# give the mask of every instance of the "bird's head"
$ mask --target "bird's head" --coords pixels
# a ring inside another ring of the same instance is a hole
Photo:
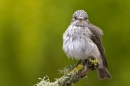
[[[78,10],[75,12],[74,13],[72,17],[72,21],[71,24],[75,26],[79,26],[82,27],[87,26],[89,22],[88,19],[88,14],[83,10]]]

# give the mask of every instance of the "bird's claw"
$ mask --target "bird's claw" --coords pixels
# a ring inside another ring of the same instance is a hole
[[[98,61],[96,58],[90,57],[87,59],[87,64],[89,69],[90,68],[92,70],[94,70],[99,66]]]

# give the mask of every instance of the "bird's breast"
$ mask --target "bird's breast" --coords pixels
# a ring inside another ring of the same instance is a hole
[[[63,35],[63,49],[66,54],[70,57],[75,57],[76,59],[80,59],[85,57],[90,54],[87,54],[92,51],[94,45],[90,38],[90,37],[92,34],[90,30],[86,27],[79,27],[73,26],[69,26],[68,28]]]

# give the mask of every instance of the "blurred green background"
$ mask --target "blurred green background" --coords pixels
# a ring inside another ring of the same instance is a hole
[[[32,86],[38,82],[39,82],[38,78],[48,75],[53,82],[55,78],[58,78],[63,75],[59,74],[58,69],[64,68],[66,66],[77,62],[74,60],[68,59],[64,53],[62,49],[62,34],[67,28],[70,23],[72,14],[77,10],[80,9],[86,10],[89,16],[89,20],[94,24],[98,26],[104,31],[104,35],[102,40],[104,45],[109,66],[109,70],[112,76],[112,80],[98,80],[96,72],[90,72],[87,79],[83,79],[74,85],[77,86],[129,86],[130,84],[130,66],[129,68],[130,62],[130,35],[129,37],[130,31],[130,0],[0,0],[0,86]]]

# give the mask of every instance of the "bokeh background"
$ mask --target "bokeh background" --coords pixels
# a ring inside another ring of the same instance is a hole
[[[94,24],[98,26],[104,31],[104,35],[102,39],[104,45],[109,66],[109,71],[111,72],[112,78],[111,80],[98,80],[96,72],[91,72],[88,74],[88,78],[82,80],[75,84],[75,86],[129,86],[130,84],[130,43],[130,0],[0,0],[0,86],[32,86],[38,82],[39,82],[38,78],[41,78],[47,75],[49,76],[51,81],[54,81],[55,78],[59,78],[62,74],[59,74],[58,69],[61,69],[68,65],[72,63],[76,63],[76,61],[67,58],[62,49],[62,35],[70,23],[72,15],[76,10],[81,9],[86,10],[89,16],[89,20]]]

